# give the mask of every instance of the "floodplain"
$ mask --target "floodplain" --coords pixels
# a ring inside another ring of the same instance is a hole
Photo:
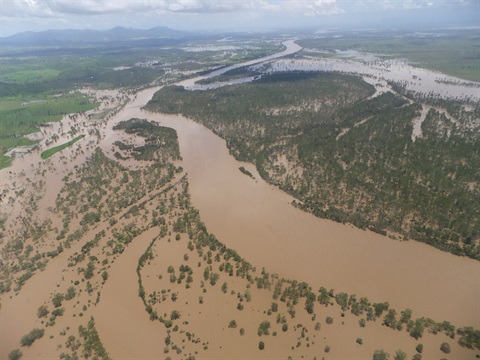
[[[3,163],[1,178],[0,358],[80,358],[310,358],[369,358],[384,351],[398,358],[475,358],[480,349],[478,210],[479,178],[473,170],[478,164],[478,92],[465,93],[480,84],[436,73],[435,78],[447,83],[454,96],[420,91],[414,86],[425,78],[388,79],[357,70],[382,64],[359,62],[355,70],[333,68],[339,59],[311,59],[302,46],[320,46],[312,34],[294,42],[284,35],[265,40],[245,39],[178,40],[166,49],[123,50],[123,56],[101,56],[99,63],[109,68],[95,68],[95,74],[55,83],[55,94],[44,91],[61,78],[61,72],[42,69],[32,78],[26,63],[21,70],[2,66],[1,80],[10,83],[8,96],[2,97],[2,107],[8,112],[30,107],[46,108],[46,117],[27,126],[19,116],[10,118],[19,126],[14,133],[1,132],[9,146],[36,144]],[[448,163],[464,165],[440,171],[424,170],[400,162],[416,153],[426,157],[432,141],[439,150],[452,153]],[[365,166],[355,154],[366,154],[369,165],[398,148],[406,149],[388,165],[410,171],[398,184],[389,169],[375,168],[378,176],[355,177]],[[407,177],[415,176],[427,197],[423,208],[413,215],[414,199],[401,198],[417,185]],[[435,212],[437,201],[466,225],[459,229]],[[52,108],[50,97],[82,99],[75,107]],[[374,135],[391,137],[392,149],[383,142],[373,149],[361,146],[364,135],[376,146]],[[218,75],[222,86],[203,89],[195,81],[209,79],[214,83]],[[40,85],[24,96],[26,78]],[[390,186],[403,186],[398,195],[386,196]],[[297,98],[288,95],[296,87],[305,89]],[[55,155],[42,160],[41,154],[53,147]],[[402,218],[386,211],[395,203]],[[73,145],[60,149],[53,146],[75,140]],[[250,79],[237,84],[243,73]],[[441,189],[439,198],[429,194]],[[460,87],[464,96],[454,93]]]

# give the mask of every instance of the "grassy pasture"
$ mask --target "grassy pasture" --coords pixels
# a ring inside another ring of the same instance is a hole
[[[0,82],[11,83],[17,83],[24,84],[37,82],[41,82],[54,79],[60,74],[60,71],[52,69],[40,69],[36,70],[33,69],[29,70],[18,71],[10,73],[0,75]]]
[[[35,142],[27,139],[23,136],[40,130],[39,125],[44,123],[60,121],[65,114],[91,110],[99,104],[92,103],[86,95],[79,93],[72,93],[61,96],[45,95],[41,95],[37,97],[31,96],[26,96],[6,97],[0,98],[0,169],[10,165],[10,159],[3,155],[10,149],[18,146],[35,144]]]
[[[85,137],[85,135],[80,135],[68,142],[55,147],[49,149],[41,153],[41,158],[45,160],[52,156],[58,152],[62,151],[62,150],[71,146],[76,142]]]

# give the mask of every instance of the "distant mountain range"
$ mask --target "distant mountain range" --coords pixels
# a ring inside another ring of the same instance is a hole
[[[31,31],[19,33],[11,36],[0,38],[0,46],[49,46],[75,44],[95,44],[113,42],[159,39],[171,38],[178,39],[193,35],[192,33],[175,30],[167,27],[156,27],[149,29],[135,29],[122,27],[118,26],[109,30],[73,30],[69,29],[63,30],[49,30],[38,32]]]

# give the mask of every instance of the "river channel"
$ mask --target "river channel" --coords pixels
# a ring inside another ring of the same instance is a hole
[[[145,112],[141,109],[159,88],[151,88],[138,93],[136,100],[115,118],[114,122],[134,117],[147,118],[177,130],[183,160],[182,165],[188,174],[193,205],[200,210],[201,216],[209,231],[215,234],[220,241],[232,248],[257,267],[265,267],[267,271],[288,278],[308,282],[315,290],[322,286],[367,297],[373,301],[387,301],[399,311],[408,308],[413,309],[415,316],[426,316],[438,320],[448,320],[459,326],[467,325],[480,326],[480,264],[473,260],[446,253],[424,244],[412,241],[396,241],[377,234],[315,217],[293,207],[290,196],[263,181],[252,165],[238,162],[229,153],[225,141],[203,126],[184,117]],[[255,180],[239,172],[239,166],[244,166],[255,175]],[[110,132],[105,140],[110,142],[116,134]],[[292,52],[299,51],[298,47],[289,47]],[[198,78],[187,81],[192,85]]]

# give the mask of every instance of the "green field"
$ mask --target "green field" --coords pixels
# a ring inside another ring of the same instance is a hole
[[[19,146],[36,144],[35,142],[25,138],[24,135],[40,131],[39,125],[44,123],[60,121],[65,114],[87,111],[95,108],[98,104],[92,103],[89,97],[80,93],[65,94],[67,95],[58,96],[42,94],[38,96],[24,96],[6,97],[0,98],[0,169],[10,165],[10,159],[3,155],[10,149]]]
[[[51,148],[41,153],[41,158],[45,160],[52,156],[58,152],[62,151],[64,149],[69,147],[79,140],[85,137],[85,135],[81,135],[76,137],[70,141],[61,145]]]
[[[0,82],[11,83],[24,83],[40,82],[55,79],[60,73],[60,71],[51,69],[44,69],[34,70],[30,70],[18,71],[6,74],[0,76]]]
[[[3,155],[1,155],[0,160],[0,169],[5,168],[11,165],[11,163],[12,159],[10,157]]]

